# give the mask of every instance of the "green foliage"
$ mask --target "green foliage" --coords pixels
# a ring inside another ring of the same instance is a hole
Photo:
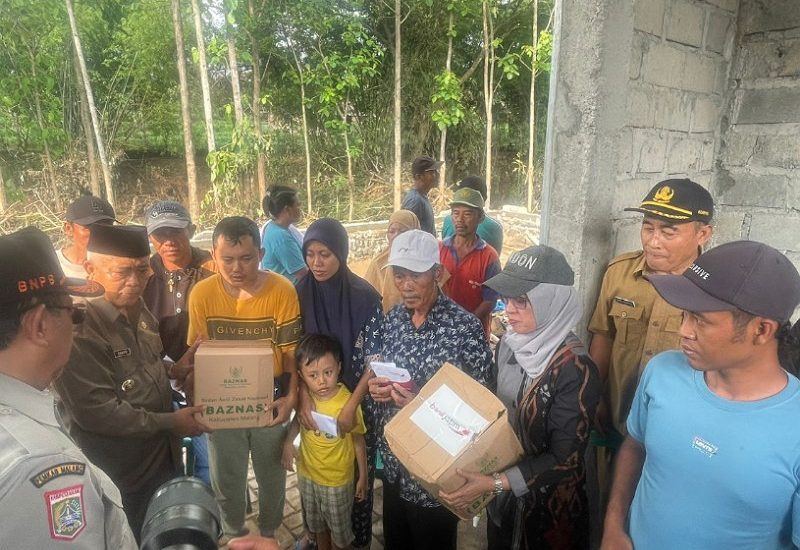
[[[440,130],[455,126],[464,119],[464,114],[462,100],[462,92],[461,85],[456,75],[451,71],[444,71],[435,77],[437,88],[431,99],[436,109],[432,114],[432,119],[437,125]]]
[[[234,127],[230,137],[230,142],[207,155],[207,162],[211,170],[211,185],[204,197],[201,204],[203,218],[213,219],[233,210],[241,210],[242,190],[240,185],[243,179],[251,170],[259,153],[268,153],[270,149],[270,141],[268,136],[256,137],[250,119],[245,119],[243,123]]]
[[[305,86],[314,193],[320,204],[315,214],[346,213],[346,158],[352,160],[357,198],[356,216],[373,216],[390,209],[394,52],[394,3],[357,0],[203,0],[204,37],[208,56],[211,95],[218,150],[207,158],[210,173],[201,168],[201,188],[208,217],[224,206],[239,210],[254,194],[241,183],[251,181],[258,152],[266,153],[268,180],[305,188],[305,165],[301,115],[299,62]],[[107,150],[116,164],[120,201],[133,200],[123,190],[150,183],[125,158],[175,157],[174,164],[181,167],[183,152],[176,54],[187,59],[195,146],[203,149],[205,141],[196,45],[189,1],[182,0],[186,51],[176,53],[169,0],[93,0],[75,2],[76,15]],[[453,179],[483,170],[482,46],[481,0],[404,0],[402,6],[402,149],[403,161],[438,150],[439,131],[448,127],[448,173]],[[56,163],[87,166],[69,29],[63,0],[0,0],[0,163],[11,163],[18,181],[36,182],[41,179],[41,153],[46,142]],[[519,200],[519,175],[512,170],[513,160],[527,150],[527,114],[531,64],[543,80],[537,82],[538,142],[541,156],[548,88],[544,83],[550,70],[553,36],[546,28],[554,0],[539,0],[539,44],[531,46],[531,0],[492,0],[496,56],[495,104],[496,146],[495,197]],[[227,39],[229,33],[236,44],[246,124],[234,129]],[[262,87],[253,106],[253,47],[261,61]],[[86,186],[86,172],[73,176],[57,170],[61,188]],[[184,185],[173,169],[172,181],[153,190],[174,197]],[[257,142],[252,124],[253,107],[260,110],[263,137]],[[451,71],[444,71],[449,37],[453,44]],[[37,119],[36,100],[43,116],[41,126]]]

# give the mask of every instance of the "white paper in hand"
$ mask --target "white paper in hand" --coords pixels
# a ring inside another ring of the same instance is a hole
[[[397,366],[391,362],[378,362],[372,361],[370,365],[371,370],[375,373],[376,377],[383,378],[387,378],[390,382],[397,383],[404,383],[410,381],[411,377],[408,370]]]
[[[336,418],[313,411],[311,411],[312,417],[317,425],[319,431],[327,434],[333,437],[338,437],[338,428]]]

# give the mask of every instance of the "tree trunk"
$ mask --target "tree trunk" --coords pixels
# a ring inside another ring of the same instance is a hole
[[[304,80],[301,72],[300,82],[301,90],[301,108],[305,158],[306,176],[307,206],[307,212],[311,212],[313,204],[312,199],[311,161],[307,116],[306,107],[306,97]]]
[[[196,220],[199,215],[199,203],[197,194],[197,176],[195,162],[195,153],[192,135],[192,124],[190,110],[190,102],[187,77],[184,56],[184,41],[182,26],[180,0],[171,0],[171,7],[175,38],[180,89],[181,108],[187,179],[187,189],[189,208],[192,218]]]
[[[237,126],[243,122],[244,118],[241,96],[237,56],[234,35],[234,30],[232,26],[228,24],[227,31],[227,43],[228,57],[230,69],[230,73],[235,119]]]
[[[311,213],[313,204],[312,197],[311,166],[311,158],[309,142],[309,136],[306,107],[305,74],[296,52],[292,39],[287,34],[287,41],[292,52],[297,71],[300,85],[301,97],[301,108],[306,170],[307,211]]]
[[[254,133],[259,144],[262,136],[261,119],[261,80],[260,53],[256,36],[251,33],[251,50],[253,69],[253,93],[252,104]],[[257,160],[256,171],[259,199],[263,198],[266,194],[266,159],[263,151],[259,149],[257,155]],[[248,0],[248,12],[251,19],[255,19],[255,10],[253,0]]]
[[[483,0],[482,4],[483,8],[484,70],[484,102],[486,121],[485,146],[485,179],[487,187],[487,195],[484,200],[487,210],[490,206],[492,190],[492,140],[493,118],[494,68],[495,59],[493,41],[493,28],[492,17],[489,4],[490,0]]]
[[[65,0],[75,52],[78,58],[81,75],[86,93],[89,111],[97,147],[97,151],[101,164],[107,200],[113,207],[115,200],[112,177],[100,129],[99,117],[95,103],[87,68],[82,49],[76,21],[73,9],[72,0]]]
[[[37,123],[42,134],[45,160],[44,163],[47,177],[55,205],[60,210],[62,207],[62,202],[58,191],[57,182],[49,146],[49,142],[46,136],[46,131],[43,118],[40,99],[38,91],[34,90],[33,94]],[[34,81],[36,78],[35,61],[32,57],[32,74]]]
[[[91,191],[94,196],[102,196],[102,191],[100,185],[94,140],[92,132],[91,122],[86,94],[86,90],[82,79],[76,52],[73,47],[73,64],[76,81],[76,87],[78,88],[80,97],[80,118],[86,144],[88,164],[89,179]]]
[[[395,0],[395,9],[394,20],[395,28],[394,91],[394,168],[393,172],[394,196],[394,210],[398,210],[401,205],[402,161],[402,104],[401,89],[402,61],[401,38],[401,27],[402,23],[401,14],[402,0]]]
[[[0,215],[4,214],[7,208],[7,200],[5,188],[5,183],[2,170],[2,167],[0,167]]]
[[[446,158],[446,147],[448,127],[446,126],[441,130],[440,141],[439,160],[443,161],[440,171],[440,180],[439,184],[441,193],[444,193],[446,186],[447,167]],[[452,60],[453,44],[454,13],[451,11],[449,15],[448,28],[448,45],[445,69],[446,73],[450,73]]]
[[[538,0],[533,0],[533,27],[532,35],[533,55],[531,61],[531,79],[529,99],[529,136],[526,180],[527,190],[527,208],[529,212],[533,210],[535,177],[536,134],[535,121],[535,93],[536,63],[538,40]]]
[[[208,152],[216,151],[215,136],[213,124],[213,117],[209,83],[208,76],[208,70],[204,40],[202,20],[201,16],[202,12],[202,6],[199,0],[191,0],[199,59],[200,76],[203,102],[206,132]]]
[[[345,142],[347,165],[348,194],[349,196],[348,221],[352,221],[354,214],[354,195],[355,195],[351,153],[349,147],[349,140],[347,127],[346,126],[343,132]]]

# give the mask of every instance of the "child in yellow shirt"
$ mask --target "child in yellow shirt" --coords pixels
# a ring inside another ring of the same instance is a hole
[[[357,409],[355,428],[350,433],[337,434],[336,418],[352,394],[338,380],[341,368],[341,346],[335,338],[319,334],[308,334],[300,341],[295,352],[296,362],[300,374],[312,397],[317,418],[318,431],[307,430],[299,425],[297,417],[291,423],[283,448],[283,466],[291,472],[294,453],[293,442],[299,429],[301,440],[298,462],[298,480],[307,529],[314,534],[319,550],[344,550],[354,541],[351,514],[354,499],[364,500],[367,489],[367,464],[364,434],[366,429],[361,408]],[[357,463],[358,477],[354,476],[356,468],[353,463]]]

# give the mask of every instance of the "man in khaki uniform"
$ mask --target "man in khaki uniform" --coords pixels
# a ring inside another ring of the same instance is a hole
[[[626,433],[625,424],[641,372],[648,361],[659,352],[679,348],[681,312],[661,298],[646,277],[651,274],[681,274],[696,258],[712,234],[713,200],[707,190],[689,179],[664,180],[653,187],[638,207],[624,209],[644,213],[640,234],[642,250],[621,255],[611,261],[604,276],[596,307],[588,328],[591,333],[590,355],[597,365],[605,387],[604,401],[598,414],[598,429],[604,437],[595,439],[597,444],[610,450],[610,456],[619,447]],[[612,456],[598,457],[601,462],[608,462]]]
[[[143,226],[95,226],[90,237],[87,267],[89,277],[105,286],[105,295],[87,302],[87,319],[76,331],[72,352],[65,373],[54,383],[60,398],[59,409],[72,437],[90,459],[104,470],[119,486],[128,520],[138,541],[148,501],[160,485],[176,475],[180,464],[177,445],[178,437],[199,435],[206,429],[192,417],[201,411],[202,407],[189,407],[173,412],[172,395],[167,368],[161,358],[162,347],[156,319],[145,307],[141,297],[147,279],[151,275],[147,234]],[[184,366],[192,357],[189,352],[172,368]]]
[[[68,360],[72,339],[72,325],[82,321],[84,311],[73,305],[69,295],[87,297],[103,294],[103,287],[83,280],[66,279],[48,237],[36,228],[28,228],[0,238],[0,549],[51,548],[136,550],[137,546],[122,508],[120,493],[106,474],[91,462],[62,430],[55,413],[53,395],[46,389],[59,374]]]

